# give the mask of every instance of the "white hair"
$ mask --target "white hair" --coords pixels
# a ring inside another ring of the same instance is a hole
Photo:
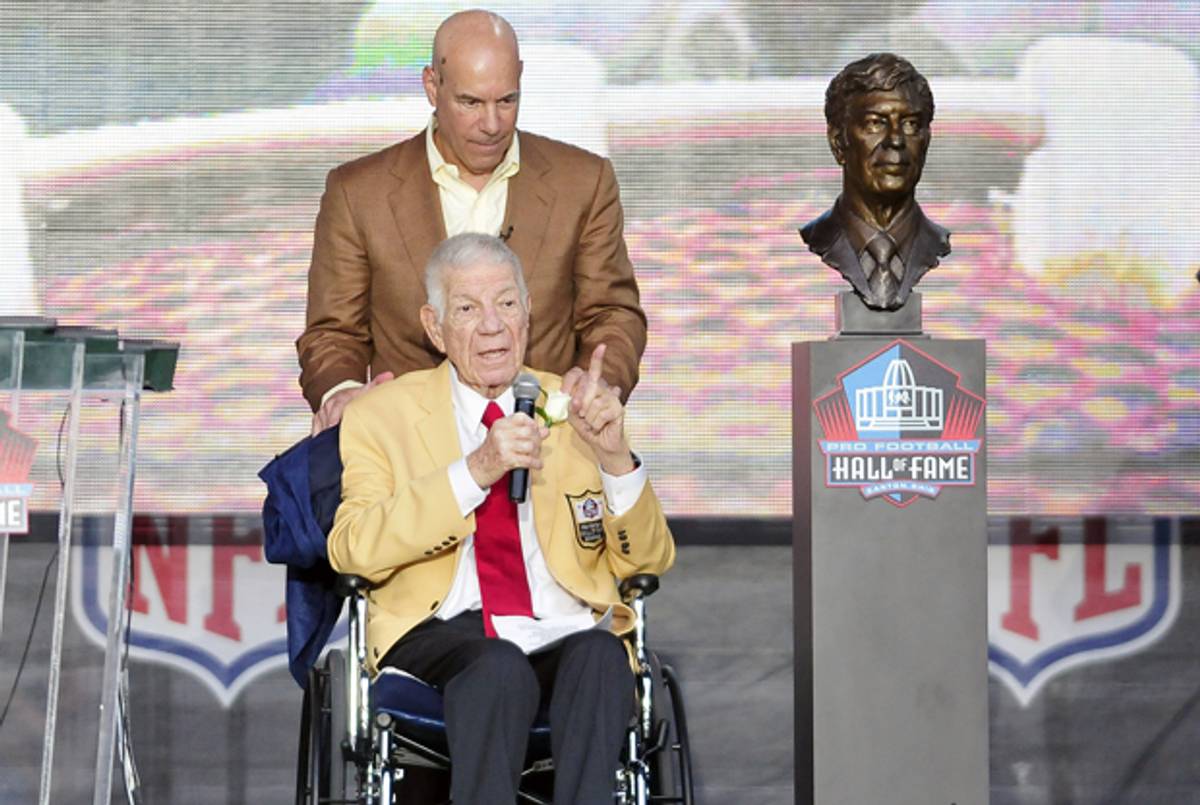
[[[439,323],[444,320],[446,309],[446,272],[451,269],[468,268],[477,264],[502,265],[510,268],[515,282],[519,290],[522,306],[526,304],[528,294],[520,259],[500,238],[480,233],[466,232],[447,239],[436,248],[429,259],[425,269],[424,284],[428,302],[436,310]]]

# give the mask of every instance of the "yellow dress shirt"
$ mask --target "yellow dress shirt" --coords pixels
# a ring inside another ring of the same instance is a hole
[[[512,142],[503,159],[492,173],[483,189],[478,191],[461,178],[458,166],[448,163],[437,148],[434,137],[437,122],[433,115],[426,131],[426,151],[432,177],[438,189],[447,237],[451,237],[464,232],[475,232],[498,236],[506,211],[509,179],[520,170],[519,135],[514,131]]]

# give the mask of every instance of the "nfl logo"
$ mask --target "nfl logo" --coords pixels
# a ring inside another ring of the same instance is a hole
[[[286,666],[287,656],[284,621],[285,568],[264,562],[258,518],[135,517],[133,532],[133,587],[128,598],[132,616],[128,639],[131,657],[175,667],[198,678],[226,708],[250,682],[268,672]],[[97,645],[105,645],[113,558],[96,517],[83,520],[83,533],[72,578],[72,608],[82,632]],[[331,641],[345,636],[344,624],[333,634]]]
[[[1159,639],[1174,624],[1180,604],[1180,547],[1171,519],[1108,519],[1096,517],[1079,522],[1061,521],[1035,529],[1029,519],[1015,518],[1009,522],[1009,545],[989,546],[989,662],[991,672],[1008,687],[1025,707],[1049,680],[1082,664],[1134,654]]]

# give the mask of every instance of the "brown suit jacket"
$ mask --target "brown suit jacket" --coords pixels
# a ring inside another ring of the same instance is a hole
[[[460,541],[475,531],[475,515],[462,516],[450,484],[448,467],[462,456],[450,387],[449,361],[434,369],[412,373],[378,386],[353,400],[346,408],[340,435],[343,498],[328,539],[329,562],[340,572],[365,576],[379,585],[371,592],[368,622],[369,661],[372,667],[402,635],[434,614],[450,589],[456,568]],[[595,455],[568,423],[555,425],[541,447],[544,469],[530,473],[530,490],[537,536],[547,564],[556,582],[600,613],[613,606],[613,631],[623,633],[634,627],[634,612],[620,601],[615,580],[643,572],[662,574],[674,563],[675,546],[658,500],[649,482],[631,510],[616,518],[602,505],[602,534],[586,531],[577,522],[572,499],[601,494],[603,487]],[[543,390],[559,389],[559,377],[535,371]]]
[[[303,394],[315,411],[326,391],[343,381],[388,371],[401,373],[437,365],[442,358],[425,336],[417,312],[425,300],[423,273],[430,254],[447,237],[437,188],[431,177],[423,134],[333,169],[328,177],[317,220],[309,279],[306,329],[297,341]],[[605,378],[628,394],[637,381],[639,359],[645,347],[646,321],[623,236],[623,214],[611,162],[584,150],[521,131],[521,170],[509,180],[507,209],[501,233],[511,230],[507,243],[521,259],[532,300],[530,341],[526,364],[561,374],[573,366],[586,364],[596,344],[608,343]]]

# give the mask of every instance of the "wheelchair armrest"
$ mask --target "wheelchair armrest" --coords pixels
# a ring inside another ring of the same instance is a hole
[[[655,574],[644,573],[632,576],[621,581],[619,585],[619,591],[623,601],[628,603],[639,597],[645,598],[653,594],[659,588],[659,577]]]
[[[335,584],[335,592],[340,596],[346,598],[362,594],[374,588],[374,585],[367,579],[360,576],[349,574],[338,574]]]

